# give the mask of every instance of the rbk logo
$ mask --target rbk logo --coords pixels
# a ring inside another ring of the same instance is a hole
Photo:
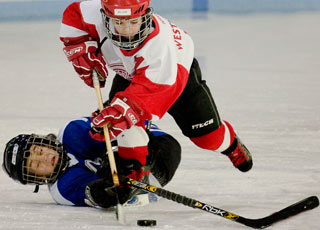
[[[222,210],[215,208],[212,206],[205,204],[207,205],[205,205],[201,208],[206,211],[217,215],[221,215],[223,218],[226,212]]]

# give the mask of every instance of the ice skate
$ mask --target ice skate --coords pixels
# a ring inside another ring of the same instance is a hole
[[[252,161],[252,157],[249,151],[246,147],[236,135],[235,138],[233,142],[229,148],[225,151],[221,153],[225,155],[230,159],[234,166],[240,170],[240,171],[245,172],[249,171],[252,167],[253,163]]]

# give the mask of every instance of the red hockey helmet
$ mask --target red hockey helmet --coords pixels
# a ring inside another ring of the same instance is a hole
[[[152,24],[153,10],[149,6],[151,0],[101,0],[101,4],[102,8],[101,10],[103,21],[106,31],[107,36],[111,41],[114,45],[126,50],[131,50],[139,46],[153,30]],[[127,23],[122,23],[124,21]]]
[[[136,18],[146,13],[147,9],[149,8],[150,2],[152,0],[101,0],[101,2],[102,8],[107,16],[114,18],[116,17],[125,18],[129,17],[130,18]]]

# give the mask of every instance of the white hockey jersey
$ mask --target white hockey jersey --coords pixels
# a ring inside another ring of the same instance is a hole
[[[169,109],[181,94],[187,82],[190,68],[194,57],[194,48],[192,39],[188,34],[166,19],[155,13],[153,18],[154,30],[138,48],[129,51],[123,50],[116,46],[108,39],[102,45],[101,50],[109,68],[131,82],[130,86],[124,91],[121,94],[132,100],[140,106],[148,115],[148,119],[157,119],[162,117]],[[91,0],[93,1],[75,2],[68,6],[63,15],[60,36],[65,45],[73,45],[73,41],[80,37],[86,37],[100,42],[106,37],[106,33],[100,12],[101,4],[101,0]]]

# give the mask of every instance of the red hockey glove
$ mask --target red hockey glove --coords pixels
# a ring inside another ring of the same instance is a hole
[[[95,69],[99,75],[100,87],[104,87],[105,83],[105,79],[108,77],[108,72],[106,66],[106,62],[101,52],[100,51],[96,57],[95,53],[97,50],[97,42],[93,41],[89,41],[78,44],[66,46],[63,50],[66,55],[68,59],[72,63],[75,70],[79,75],[80,77],[88,86],[93,87],[92,74],[93,69]]]
[[[104,126],[104,125],[108,125],[110,137],[114,138],[126,129],[128,129],[134,125],[141,121],[141,119],[137,112],[125,102],[128,99],[126,98],[121,99],[116,96],[112,101],[110,105],[105,108],[97,115],[93,114],[91,121],[95,127],[100,128]]]

